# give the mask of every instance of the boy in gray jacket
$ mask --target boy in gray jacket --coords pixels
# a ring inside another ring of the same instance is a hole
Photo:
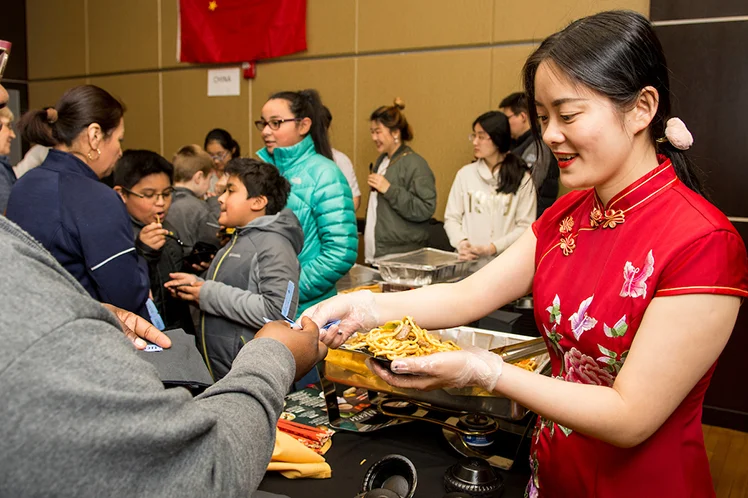
[[[276,320],[295,316],[298,303],[299,255],[304,243],[304,235],[298,220],[290,210],[284,209],[290,190],[290,185],[274,166],[254,159],[237,158],[230,161],[226,167],[228,178],[227,189],[218,199],[221,210],[219,222],[222,226],[237,228],[230,242],[216,254],[204,280],[188,273],[174,273],[165,285],[175,296],[198,305],[201,313],[198,343],[211,375],[217,380],[226,374],[238,352],[265,323],[265,318]]]

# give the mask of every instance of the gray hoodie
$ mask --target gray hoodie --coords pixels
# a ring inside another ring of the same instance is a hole
[[[243,227],[238,228],[229,243],[217,253],[206,275],[206,280],[200,292],[200,308],[202,312],[198,341],[203,355],[214,379],[221,379],[228,371],[237,353],[265,323],[264,319],[281,320],[285,316],[295,318],[298,301],[298,284],[300,268],[298,257],[304,243],[304,235],[298,220],[291,210],[285,209],[278,213],[260,217]],[[283,308],[287,293],[291,294],[285,311]],[[288,293],[289,281],[294,289]]]
[[[77,281],[60,266],[54,258],[17,225],[0,216],[0,344],[0,497],[54,497],[246,497],[260,484],[273,449],[276,423],[295,372],[293,355],[282,343],[268,338],[254,340],[240,351],[230,373],[195,399],[183,388],[164,389],[153,366],[137,356],[131,343],[123,335],[114,316],[93,300]]]

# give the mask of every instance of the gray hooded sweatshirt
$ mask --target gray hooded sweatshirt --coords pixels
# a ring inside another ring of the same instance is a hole
[[[298,301],[298,284],[300,269],[298,257],[304,243],[304,235],[298,220],[291,210],[285,209],[274,215],[263,216],[242,227],[238,228],[229,243],[217,253],[206,275],[206,279],[200,292],[200,308],[203,312],[200,321],[198,340],[204,358],[214,379],[218,380],[228,372],[235,357],[241,349],[265,323],[264,318],[282,320],[284,315],[291,318],[295,317]]]
[[[293,355],[282,343],[268,338],[254,340],[240,351],[230,373],[195,399],[183,388],[164,389],[153,366],[137,356],[132,345],[123,335],[114,316],[92,299],[79,283],[58,264],[54,257],[12,222],[0,216],[0,344],[0,496],[15,497],[247,497],[260,484],[273,449],[276,423],[295,372]]]

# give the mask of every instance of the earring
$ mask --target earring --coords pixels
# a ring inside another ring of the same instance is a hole
[[[97,152],[97,156],[95,158],[93,157],[92,156],[93,149],[87,153],[87,158],[91,161],[93,161],[98,160],[101,154],[100,149],[98,148],[94,150]]]
[[[399,137],[394,137],[394,143],[397,144],[399,143]]]

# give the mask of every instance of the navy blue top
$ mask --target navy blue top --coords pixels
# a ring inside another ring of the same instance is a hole
[[[139,314],[148,320],[145,303],[150,293],[146,262],[137,255],[129,216],[123,203],[115,191],[103,184],[89,166],[71,154],[51,149],[45,161],[21,177],[13,186],[5,215],[34,237],[77,279],[93,298]]]

